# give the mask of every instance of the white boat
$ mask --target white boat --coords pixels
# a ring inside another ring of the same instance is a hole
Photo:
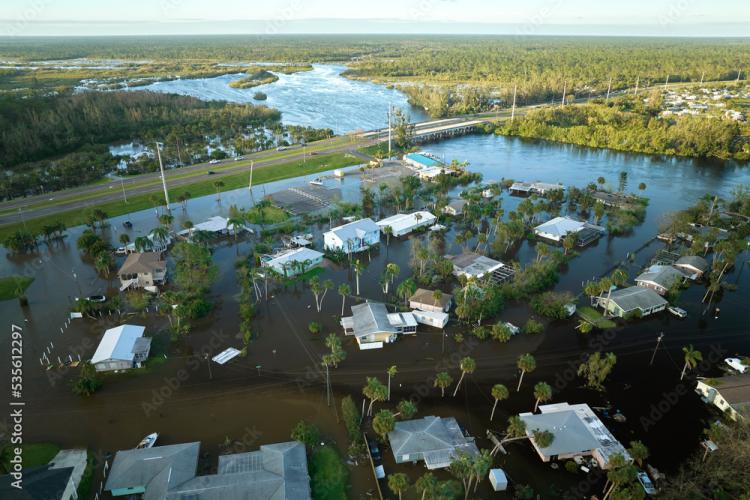
[[[748,365],[744,364],[742,359],[738,358],[727,358],[723,361],[732,369],[740,373],[745,373],[748,369]]]
[[[136,449],[142,449],[149,448],[153,447],[158,438],[159,434],[155,432],[148,435],[142,439],[140,443],[136,447]]]
[[[687,317],[687,311],[681,308],[674,306],[668,306],[668,311],[672,314],[680,318],[684,318]]]
[[[503,322],[503,326],[504,325],[508,328],[512,335],[516,335],[521,332],[521,328],[509,322]]]
[[[309,180],[309,184],[318,186],[322,186],[323,184],[322,180],[320,178],[316,178],[310,181]]]

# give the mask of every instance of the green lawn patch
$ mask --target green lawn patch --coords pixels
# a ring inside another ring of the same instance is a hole
[[[52,443],[29,443],[22,445],[23,453],[22,455],[24,468],[33,467],[47,464],[60,451],[60,447]]]
[[[34,277],[22,276],[10,276],[0,278],[0,300],[8,300],[17,298],[23,294],[30,284],[34,281]]]
[[[312,497],[318,500],[346,500],[349,477],[349,472],[345,464],[336,449],[330,446],[324,446],[319,448],[315,449],[310,460],[310,469],[312,492]]]
[[[262,215],[260,210],[254,207],[245,212],[249,222],[255,224],[277,224],[286,221],[289,217],[285,211],[279,208],[271,206],[262,210]]]
[[[577,314],[585,321],[591,324],[596,328],[601,329],[608,329],[617,326],[614,322],[608,319],[604,318],[600,312],[593,308],[588,306],[577,308]]]

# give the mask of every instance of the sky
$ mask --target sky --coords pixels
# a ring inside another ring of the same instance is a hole
[[[264,0],[1,0],[0,5],[0,36],[200,34],[366,33],[416,33],[560,35],[750,36],[750,0],[632,0],[616,2],[597,0],[411,0]]]

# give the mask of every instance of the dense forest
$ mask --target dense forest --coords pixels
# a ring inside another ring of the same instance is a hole
[[[5,98],[0,101],[0,168],[12,171],[14,175],[4,177],[0,183],[0,197],[7,198],[35,192],[41,185],[48,191],[74,186],[95,180],[112,170],[116,159],[110,155],[107,146],[113,142],[134,140],[144,143],[158,141],[182,144],[185,151],[191,142],[197,141],[203,148],[206,136],[221,136],[225,138],[243,137],[250,132],[280,126],[280,112],[266,107],[203,101],[190,97],[143,92],[117,92],[107,93],[88,92],[74,95],[22,99]]]
[[[623,97],[606,103],[600,100],[585,104],[536,109],[497,130],[498,134],[544,139],[581,145],[636,152],[676,155],[695,157],[746,160],[750,159],[750,126],[730,120],[691,115],[667,117],[659,117],[659,107],[649,107],[630,97]]]

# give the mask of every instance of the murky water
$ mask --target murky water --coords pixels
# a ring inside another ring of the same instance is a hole
[[[422,109],[410,106],[405,95],[399,91],[375,83],[350,80],[340,76],[345,66],[329,65],[314,65],[314,70],[290,74],[278,74],[279,79],[273,83],[246,89],[230,88],[229,83],[242,77],[242,73],[229,74],[211,78],[174,80],[154,83],[147,86],[130,88],[136,91],[142,90],[187,95],[206,100],[224,100],[232,102],[262,104],[278,109],[282,112],[282,120],[285,124],[309,126],[317,128],[331,128],[337,134],[360,130],[370,130],[386,126],[388,104],[401,108],[408,112],[412,121],[420,121],[428,119]],[[267,101],[256,101],[253,97],[256,92],[267,93]]]
[[[346,449],[346,437],[336,411],[327,407],[319,359],[326,350],[322,340],[327,332],[340,332],[341,297],[332,290],[325,298],[322,313],[315,312],[313,294],[302,284],[271,288],[271,298],[259,304],[254,328],[258,334],[246,357],[210,369],[200,354],[204,351],[214,354],[230,346],[239,347],[236,260],[248,254],[252,241],[224,242],[213,253],[220,272],[212,291],[217,306],[209,317],[197,323],[189,336],[165,349],[168,359],[149,373],[106,377],[102,391],[86,401],[70,394],[71,373],[41,370],[38,359],[52,342],[51,359],[79,349],[91,355],[103,330],[118,319],[74,320],[70,328],[60,331],[72,295],[100,293],[115,284],[97,277],[90,263],[82,261],[74,245],[81,228],[74,228],[63,245],[41,246],[39,256],[12,259],[3,254],[2,274],[32,272],[37,278],[28,291],[30,306],[23,311],[15,301],[0,302],[1,317],[25,326],[25,397],[28,402],[26,426],[27,440],[50,440],[109,452],[134,445],[146,432],[162,431],[164,444],[199,439],[213,460],[227,437],[252,449],[263,443],[285,440],[295,422],[304,417],[320,425],[325,435]],[[576,333],[570,321],[553,322],[542,335],[517,337],[506,344],[466,340],[461,344],[435,330],[427,330],[378,351],[358,351],[350,338],[343,341],[349,357],[331,375],[336,403],[347,393],[361,404],[361,388],[367,375],[385,379],[385,368],[396,363],[400,372],[394,380],[392,404],[404,396],[417,399],[421,415],[454,416],[487,448],[486,428],[500,429],[509,415],[533,409],[532,385],[544,379],[554,387],[553,401],[586,402],[593,406],[615,405],[628,417],[627,423],[605,422],[623,443],[640,438],[652,449],[652,465],[670,472],[696,448],[701,431],[711,414],[692,391],[692,382],[679,382],[683,345],[692,344],[711,360],[698,370],[702,375],[717,375],[719,361],[730,354],[750,354],[744,307],[750,300],[750,279],[745,265],[738,265],[727,278],[739,288],[721,298],[721,318],[701,314],[703,286],[695,285],[683,293],[680,304],[690,315],[683,321],[664,314],[616,329],[613,333],[585,336]],[[469,136],[431,145],[425,149],[450,159],[466,160],[488,180],[511,178],[582,186],[601,176],[614,183],[620,171],[627,171],[630,187],[645,181],[650,202],[645,223],[627,237],[605,238],[582,252],[562,273],[557,289],[579,292],[581,282],[606,271],[653,238],[660,218],[667,212],[686,207],[707,192],[728,195],[735,185],[750,184],[750,171],[738,164],[652,157],[490,136]],[[510,454],[496,461],[517,483],[530,483],[547,498],[580,485],[583,479],[540,463],[527,443],[509,445]],[[397,262],[406,278],[412,239],[395,239],[370,255],[360,282],[362,297],[378,300],[384,296],[377,282],[385,262]],[[583,355],[594,350],[614,351],[619,360],[603,394],[584,389],[574,373]],[[187,217],[196,222],[218,213],[226,215],[230,204],[250,206],[250,193],[245,189],[223,193],[220,204],[214,195],[190,201],[186,211],[175,207],[175,228]],[[522,389],[500,404],[493,424],[489,423],[490,387],[497,382],[515,388],[517,356],[533,352],[539,368],[525,377]],[[458,378],[458,360],[467,354],[477,359],[477,371],[468,377],[457,397],[441,397],[431,385],[435,372],[446,369]],[[153,209],[127,216],[132,221],[131,240],[158,225]],[[353,470],[353,497],[358,498],[374,487],[368,467],[361,465]],[[355,287],[355,278],[348,268],[327,262],[322,277]],[[167,327],[167,319],[151,313],[122,320],[146,325],[151,333]],[[510,304],[500,317],[520,325],[530,314],[525,304]],[[256,197],[310,180],[311,176],[254,187]],[[655,241],[637,254],[635,263],[628,266],[632,277],[662,245]],[[351,175],[340,182],[344,199],[358,199],[359,175]],[[415,480],[424,470],[421,466],[395,466],[387,448],[384,452],[387,471],[404,470]],[[536,256],[532,246],[525,242],[513,257],[525,265]],[[114,218],[105,233],[115,244],[125,217]],[[649,362],[658,332],[666,335],[652,367]],[[314,338],[306,327],[313,320],[323,324],[323,334]],[[503,194],[503,208],[508,212],[520,201]],[[9,356],[8,341],[1,341],[0,356]],[[0,388],[7,395],[7,380],[3,378]],[[451,323],[449,334],[462,329]],[[479,490],[479,497],[489,496],[489,490]],[[739,263],[749,260],[746,251]],[[316,234],[328,227],[315,227]]]

